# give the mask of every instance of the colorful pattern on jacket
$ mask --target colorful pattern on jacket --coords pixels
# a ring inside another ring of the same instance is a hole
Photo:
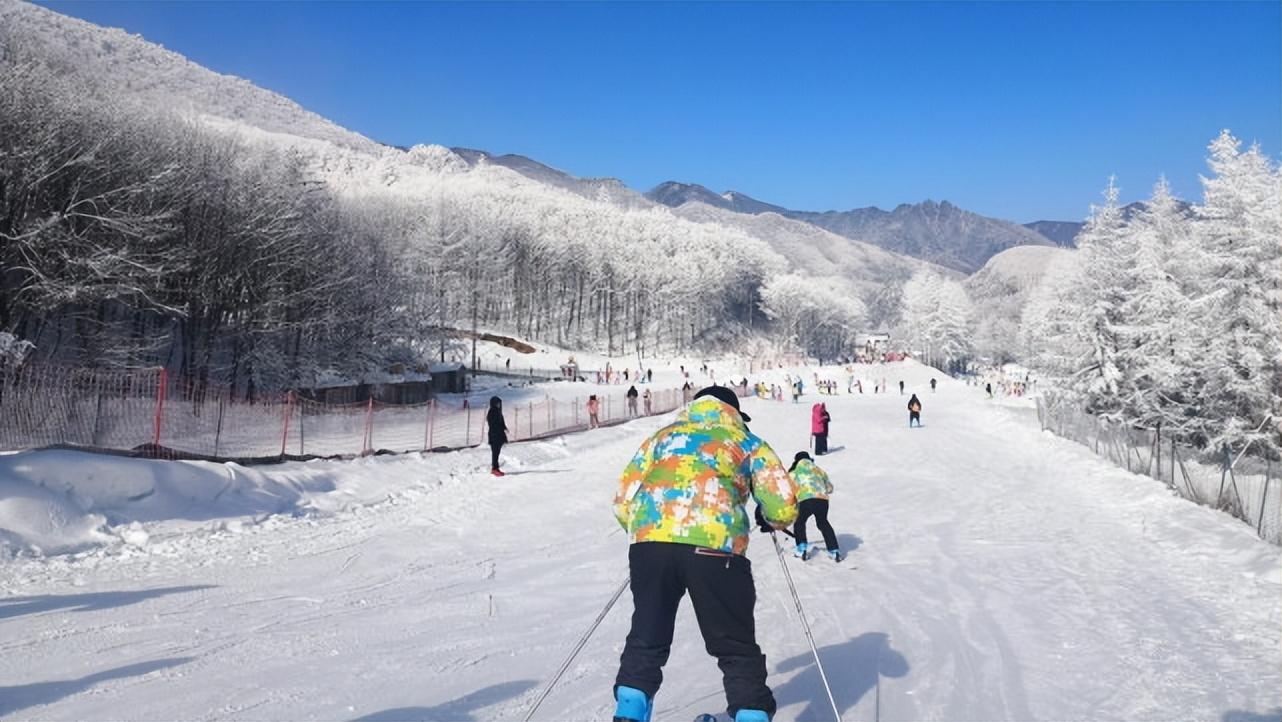
[[[667,542],[682,543],[738,554],[746,552],[750,526],[744,503],[754,496],[768,521],[780,529],[793,523],[798,513],[794,482],[770,446],[750,432],[735,409],[714,398],[703,397],[692,402],[675,421],[645,441],[623,473],[614,503],[614,514],[633,542]]]
[[[801,459],[790,473],[797,488],[797,498],[798,502],[808,499],[827,499],[834,489],[826,472],[811,460]]]

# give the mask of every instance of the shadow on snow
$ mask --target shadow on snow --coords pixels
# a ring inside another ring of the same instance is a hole
[[[820,647],[818,651],[839,709],[843,714],[857,704],[865,694],[876,687],[881,677],[897,678],[906,676],[910,667],[902,654],[891,649],[888,634],[870,632],[841,643]],[[799,669],[804,670],[773,690],[779,707],[803,702],[807,705],[794,717],[798,721],[831,719],[832,715],[818,670],[811,653],[807,652],[787,659],[776,666],[772,673],[777,674]]]
[[[358,718],[352,722],[475,722],[478,718],[471,716],[473,712],[519,696],[535,686],[535,680],[517,680],[492,685],[470,693],[456,699],[431,707],[407,707],[388,709]]]
[[[143,676],[159,670],[180,665],[192,661],[192,657],[162,659],[128,665],[92,674],[76,679],[6,687],[0,687],[0,717],[31,707],[50,704],[82,692],[99,683],[109,680]]]
[[[184,593],[212,588],[215,585],[194,585],[188,586],[167,587],[145,590],[102,592],[78,594],[23,596],[0,598],[0,620],[57,610],[74,611],[93,611],[125,606],[165,595]]]

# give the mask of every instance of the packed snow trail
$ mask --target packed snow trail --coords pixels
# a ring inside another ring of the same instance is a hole
[[[907,364],[884,367],[892,393],[817,398],[809,391],[800,404],[746,400],[752,427],[786,459],[808,445],[810,403],[823,399],[832,414],[831,454],[817,458],[835,484],[830,519],[850,557],[845,561],[788,559],[844,719],[1054,720],[1277,720],[1282,711],[1282,556],[1237,520],[1171,496],[1160,483],[1115,468],[1075,444],[1041,433],[1027,410],[1007,408],[929,369]],[[490,478],[485,451],[338,462],[365,475],[382,470],[403,483],[386,501],[325,516],[277,517],[219,531],[156,535],[142,548],[122,547],[86,555],[0,562],[0,718],[49,720],[174,719],[517,720],[626,573],[626,540],[608,509],[618,472],[660,418],[504,449],[511,476]],[[832,715],[769,538],[755,533],[749,552],[756,576],[758,633],[780,708],[777,720],[829,720]],[[536,720],[601,720],[611,712],[610,688],[632,608],[626,593],[544,704]],[[724,707],[719,675],[684,604],[654,718],[681,722]],[[894,387],[900,375],[922,400],[924,429],[907,429],[906,399]],[[941,379],[937,394],[927,388],[931,374]]]

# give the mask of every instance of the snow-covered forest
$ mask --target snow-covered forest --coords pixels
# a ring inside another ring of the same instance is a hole
[[[1227,130],[1211,142],[1202,201],[1186,214],[1163,179],[1158,181],[1146,206],[1126,221],[1118,206],[1118,188],[1111,182],[1079,238],[1079,254],[1053,262],[1024,309],[1020,333],[1023,356],[1052,381],[1060,401],[1078,405],[1105,419],[1165,432],[1214,450],[1226,444],[1238,449],[1251,441],[1277,459],[1279,411],[1282,391],[1282,182],[1276,165],[1255,146],[1245,150]]]
[[[324,369],[353,373],[426,354],[440,327],[493,327],[564,345],[592,346],[614,354],[708,347],[742,329],[766,331],[768,319],[761,295],[771,277],[787,278],[788,262],[757,237],[717,224],[685,221],[662,207],[626,208],[517,179],[503,168],[473,172],[451,151],[429,145],[372,159],[326,144],[286,141],[239,126],[193,120],[108,93],[40,59],[10,51],[0,70],[0,154],[5,164],[0,213],[0,259],[7,275],[0,299],[0,326],[35,344],[33,358],[95,365],[160,364],[186,375],[231,383],[279,386],[303,383]],[[824,314],[822,338],[787,325],[785,339],[834,354],[862,320],[858,303]],[[848,288],[833,277],[826,288]]]

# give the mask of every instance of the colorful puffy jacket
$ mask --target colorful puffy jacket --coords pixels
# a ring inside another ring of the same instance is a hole
[[[790,472],[797,490],[797,498],[798,502],[808,499],[821,499],[826,500],[833,491],[833,487],[826,472],[810,460],[801,458]]]
[[[697,398],[681,414],[677,421],[663,428],[644,442],[622,475],[614,503],[614,514],[633,542],[675,542],[738,554],[746,552],[750,523],[744,504],[754,496],[768,521],[779,528],[792,524],[797,516],[797,501],[793,481],[771,447],[749,431],[736,409],[712,397]]]

